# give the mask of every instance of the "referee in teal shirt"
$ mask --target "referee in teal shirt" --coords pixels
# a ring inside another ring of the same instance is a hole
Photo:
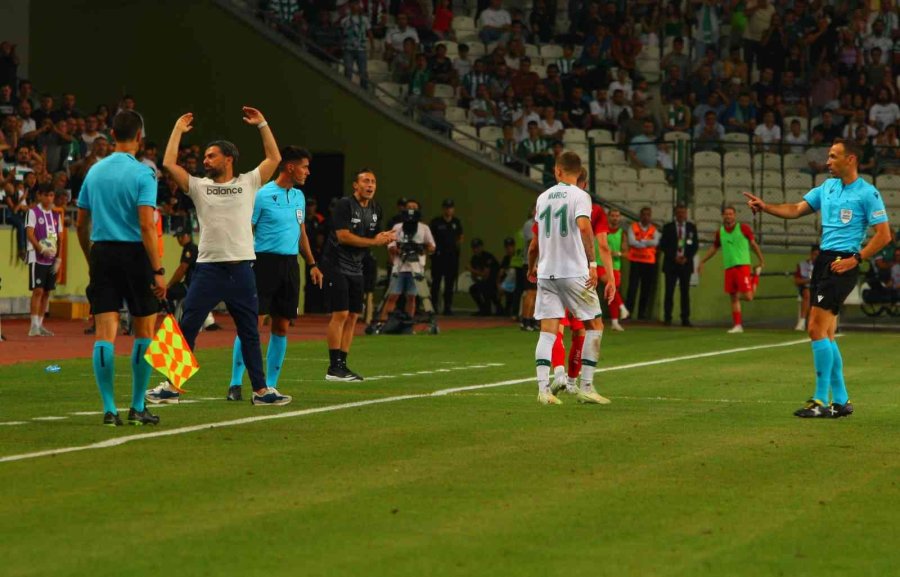
[[[134,158],[142,141],[143,123],[140,115],[132,111],[121,111],[113,118],[112,131],[115,142],[114,152],[91,167],[84,180],[77,203],[78,209],[77,231],[79,243],[89,263],[89,277],[88,296],[95,319],[96,333],[92,365],[104,408],[103,425],[114,426],[122,425],[114,399],[114,345],[119,321],[118,313],[124,299],[133,318],[135,339],[131,356],[132,380],[132,400],[127,423],[136,425],[157,424],[160,419],[145,409],[144,396],[152,370],[143,357],[151,341],[160,300],[164,299],[166,283],[158,252],[154,212],[156,208],[157,184],[154,171]]]
[[[854,140],[836,139],[829,150],[827,164],[832,177],[810,191],[797,204],[769,204],[745,191],[749,207],[755,212],[761,211],[783,218],[792,219],[817,212],[821,214],[822,232],[819,255],[815,262],[810,286],[811,306],[807,330],[811,340],[816,378],[815,394],[794,414],[801,418],[846,417],[854,412],[844,383],[843,360],[835,339],[837,315],[843,302],[856,285],[860,263],[871,258],[892,240],[883,199],[876,188],[858,176],[858,167],[863,151]],[[870,226],[874,226],[876,233],[861,251],[861,245]]]
[[[305,229],[306,203],[304,193],[294,186],[303,186],[310,173],[311,154],[307,150],[294,146],[286,146],[281,151],[282,160],[276,178],[258,190],[253,208],[254,246],[256,261],[254,268],[258,297],[260,327],[266,314],[271,316],[271,333],[266,356],[266,383],[268,387],[276,388],[284,360],[287,342],[286,335],[290,321],[298,317],[300,282],[300,271],[297,256],[301,248],[306,262],[311,268],[311,281],[321,288],[323,277],[314,259]],[[244,367],[240,338],[236,337],[233,350],[232,376],[227,399],[240,400]]]

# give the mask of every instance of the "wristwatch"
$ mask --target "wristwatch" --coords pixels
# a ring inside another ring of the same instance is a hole
[[[861,258],[861,253],[857,252],[855,252],[850,256],[852,256],[856,259],[858,264],[861,264],[863,261],[862,256]]]
[[[153,271],[155,275],[165,276],[165,268],[162,267],[157,270]]]

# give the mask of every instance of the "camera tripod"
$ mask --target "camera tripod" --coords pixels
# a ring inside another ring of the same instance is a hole
[[[431,298],[430,288],[424,274],[413,274],[417,296],[416,314],[411,318],[399,306],[392,312],[386,321],[379,320],[386,304],[388,295],[387,289],[374,313],[373,319],[365,329],[365,334],[369,335],[378,334],[415,334],[415,325],[420,324],[428,325],[428,334],[438,334],[439,330]],[[398,302],[407,295],[401,294]]]

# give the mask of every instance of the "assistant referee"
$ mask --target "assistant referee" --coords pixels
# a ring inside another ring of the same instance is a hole
[[[770,204],[744,191],[751,209],[787,219],[794,219],[817,212],[821,213],[822,227],[821,250],[815,262],[810,286],[811,304],[807,330],[811,340],[816,379],[815,394],[794,414],[800,418],[845,417],[853,413],[843,375],[843,360],[835,339],[837,315],[843,302],[856,285],[860,263],[873,257],[892,240],[883,199],[878,190],[858,176],[858,167],[864,151],[854,140],[836,139],[830,148],[826,164],[832,177],[807,193],[800,202],[793,204]],[[875,226],[875,235],[861,251],[861,245],[870,226]],[[829,391],[833,399],[829,405]]]
[[[89,264],[89,279],[88,295],[95,320],[96,332],[92,363],[96,382],[102,399],[104,410],[103,425],[121,426],[114,398],[114,344],[119,324],[118,312],[124,299],[133,318],[135,339],[131,356],[132,380],[132,400],[127,423],[136,425],[157,424],[160,420],[146,409],[143,398],[153,369],[143,358],[151,340],[160,299],[165,298],[165,281],[158,251],[154,214],[156,207],[157,184],[154,172],[134,158],[142,141],[143,119],[135,111],[122,111],[115,116],[112,123],[112,132],[115,142],[114,152],[91,167],[84,180],[78,200],[77,232],[79,243]]]

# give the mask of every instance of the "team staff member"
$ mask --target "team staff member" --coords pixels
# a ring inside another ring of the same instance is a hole
[[[728,333],[743,333],[742,320],[742,312],[740,300],[752,301],[758,282],[758,272],[762,269],[764,262],[762,251],[756,242],[751,228],[744,223],[738,226],[735,207],[727,206],[722,210],[723,224],[717,232],[714,243],[700,261],[697,271],[701,275],[704,264],[721,248],[723,252],[725,275],[725,292],[730,295],[733,321],[733,326]],[[758,259],[758,266],[756,272],[751,272],[750,252],[751,248]]]
[[[290,396],[282,395],[274,388],[267,387],[262,365],[257,321],[258,301],[256,285],[252,267],[255,256],[251,221],[256,194],[262,184],[270,179],[281,161],[281,156],[271,130],[261,112],[251,107],[243,107],[244,122],[259,129],[266,157],[253,171],[235,176],[234,165],[238,158],[238,150],[231,142],[221,140],[215,141],[206,146],[203,163],[207,178],[193,177],[176,162],[182,134],[192,130],[193,114],[185,114],[176,121],[165,152],[163,165],[179,186],[194,202],[201,230],[197,265],[184,304],[180,325],[186,341],[192,350],[204,319],[217,303],[224,301],[235,322],[254,392],[251,402],[255,405],[285,405],[292,401]]]
[[[255,239],[256,263],[254,269],[259,300],[259,326],[268,314],[271,318],[271,333],[266,358],[266,384],[276,389],[285,356],[287,343],[286,334],[290,321],[298,317],[300,282],[300,271],[297,251],[302,248],[304,260],[311,266],[311,281],[321,288],[322,276],[311,250],[305,226],[306,203],[304,193],[294,186],[303,186],[310,173],[311,154],[307,150],[294,146],[286,146],[281,151],[282,160],[277,177],[257,191],[252,221],[255,227]],[[242,398],[241,390],[244,368],[240,337],[236,337],[233,349],[232,379],[226,399],[236,401]]]
[[[29,269],[29,288],[32,292],[30,307],[31,325],[28,336],[52,336],[55,334],[42,325],[50,294],[56,288],[56,277],[61,261],[57,253],[62,231],[61,217],[53,210],[54,189],[39,187],[37,194],[38,203],[27,212],[25,225],[26,229],[27,247],[26,259]],[[40,243],[47,240],[46,245]]]
[[[628,315],[628,311],[625,307],[621,295],[621,265],[623,253],[627,253],[628,246],[624,231],[620,226],[622,217],[618,209],[613,208],[609,211],[608,222],[607,242],[611,253],[613,269],[612,274],[616,289],[615,297],[609,305],[609,312],[611,320],[611,328],[616,331],[625,331],[620,322],[620,317],[623,321]],[[605,285],[608,273],[598,260],[598,276],[601,282]],[[599,259],[599,249],[595,251]]]
[[[374,201],[377,184],[375,173],[370,169],[364,168],[357,171],[352,184],[353,195],[336,200],[332,212],[332,224],[323,254],[321,268],[326,280],[324,287],[326,307],[331,313],[327,334],[330,362],[325,378],[329,381],[363,381],[362,377],[348,368],[347,359],[354,333],[355,324],[363,306],[363,259],[370,247],[385,246],[396,239],[392,231],[379,232],[380,211]]]
[[[112,134],[115,141],[114,152],[91,167],[84,180],[78,199],[77,232],[80,246],[89,264],[89,297],[96,328],[92,362],[95,378],[104,406],[103,425],[121,426],[114,398],[114,344],[119,323],[118,312],[124,299],[132,316],[135,339],[131,356],[132,382],[132,400],[127,422],[134,425],[157,424],[160,420],[146,409],[143,398],[153,369],[143,358],[153,334],[154,324],[159,307],[158,300],[166,297],[164,270],[159,259],[154,216],[158,186],[153,171],[134,158],[142,141],[143,121],[137,112],[124,110],[113,117]]]
[[[443,304],[443,314],[449,316],[453,314],[452,303],[458,275],[461,244],[464,237],[462,222],[455,215],[455,202],[451,199],[445,199],[442,203],[442,214],[431,221],[430,226],[436,245],[436,250],[432,258],[431,268],[432,282],[432,303],[437,311],[441,289],[441,284],[444,283]]]
[[[674,220],[664,225],[659,247],[664,256],[663,269],[665,277],[664,320],[667,325],[671,324],[674,302],[674,294],[676,284],[680,285],[680,302],[681,322],[682,326],[690,327],[690,281],[694,268],[693,261],[699,246],[699,240],[696,226],[687,219],[688,214],[687,207],[683,204],[678,204],[675,209]]]
[[[755,212],[761,211],[786,219],[794,219],[817,212],[821,213],[822,231],[819,254],[815,262],[810,290],[812,297],[807,329],[811,340],[816,380],[815,393],[806,404],[794,413],[799,418],[848,417],[853,411],[844,381],[842,357],[835,339],[837,315],[843,302],[856,285],[860,263],[872,258],[890,242],[892,237],[883,200],[878,190],[860,177],[857,170],[864,151],[856,141],[836,139],[829,151],[826,163],[832,177],[807,193],[800,202],[793,204],[769,204],[754,195],[745,192],[750,208]],[[861,251],[861,244],[870,225],[875,227],[875,234]],[[832,403],[828,405],[829,389],[832,395]]]
[[[650,308],[656,277],[656,260],[657,248],[660,238],[660,233],[652,222],[652,211],[650,207],[643,207],[640,211],[639,221],[632,223],[627,232],[627,237],[629,248],[627,255],[630,265],[629,283],[626,302],[626,309],[635,311],[635,301],[640,287],[640,298],[637,313],[638,318],[645,320],[649,318]]]

